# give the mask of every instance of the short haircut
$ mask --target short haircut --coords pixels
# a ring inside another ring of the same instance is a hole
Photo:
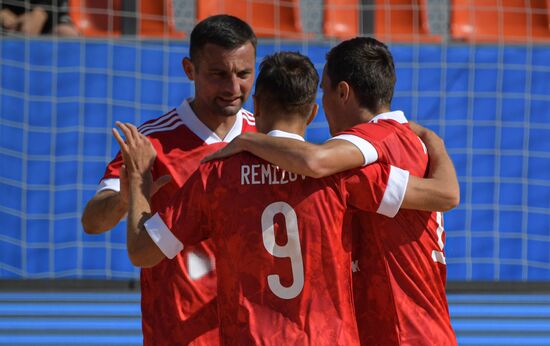
[[[298,113],[306,117],[309,115],[315,102],[318,88],[319,76],[313,64],[309,58],[298,53],[290,52],[281,52],[266,56],[260,65],[260,70],[256,81],[255,96],[276,110],[291,113]]]
[[[351,87],[357,96],[361,106],[366,108],[372,112],[377,112],[381,106],[391,106],[396,79],[395,68],[393,58],[387,46],[383,43],[373,38],[367,37],[357,37],[342,42],[330,50],[327,55],[326,72],[330,80],[332,88],[336,87],[341,81],[347,82]]]
[[[191,61],[198,63],[197,59],[201,49],[208,43],[217,45],[227,49],[235,49],[249,42],[252,44],[255,51],[257,44],[257,38],[253,30],[247,23],[236,17],[229,15],[215,15],[207,18],[198,23],[191,32],[189,52]]]

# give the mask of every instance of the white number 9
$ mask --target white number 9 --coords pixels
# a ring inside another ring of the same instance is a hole
[[[304,274],[299,235],[296,213],[290,205],[284,202],[274,202],[266,207],[262,214],[262,229],[263,243],[267,251],[275,257],[282,258],[290,257],[293,277],[293,282],[291,286],[287,287],[281,285],[280,276],[276,274],[270,275],[267,278],[269,287],[274,294],[283,299],[290,299],[294,298],[301,293],[304,285]],[[274,216],[280,213],[284,215],[287,233],[287,243],[282,246],[278,245],[275,240],[274,221]]]

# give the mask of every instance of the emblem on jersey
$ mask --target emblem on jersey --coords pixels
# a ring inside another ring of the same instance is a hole
[[[358,260],[352,260],[351,265],[352,263],[352,271],[353,273],[358,272],[360,271],[359,264]]]
[[[206,275],[214,269],[214,264],[210,261],[209,257],[203,254],[198,254],[193,252],[187,253],[187,265],[188,273],[191,279],[196,280],[201,278]]]

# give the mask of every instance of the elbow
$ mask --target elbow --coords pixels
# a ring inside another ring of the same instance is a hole
[[[308,167],[305,175],[316,179],[322,178],[326,176],[322,170],[318,168],[312,167]]]
[[[85,214],[81,217],[81,222],[83,229],[86,234],[93,235],[102,233],[100,229],[89,220],[89,218],[87,218]]]
[[[323,166],[323,158],[320,156],[312,153],[304,163],[303,166],[305,170],[305,175],[317,179],[325,177],[335,173],[330,171],[329,167]]]
[[[459,192],[457,195],[453,196],[450,200],[449,208],[448,210],[454,209],[455,208],[459,205],[460,201],[460,197]]]
[[[158,251],[151,247],[138,241],[139,242],[127,242],[127,249],[128,257],[133,266],[141,268],[147,268],[152,267],[156,265],[165,257],[161,255],[160,256]]]
[[[450,193],[445,197],[445,201],[443,204],[443,208],[439,211],[445,212],[449,211],[455,208],[459,205],[460,201],[460,194],[458,188],[457,190]]]
[[[131,262],[134,267],[142,268],[146,268],[149,267],[145,264],[146,263],[139,258],[140,257],[134,256],[129,254],[129,258]]]
[[[128,253],[129,259],[133,266],[140,268],[146,268],[148,267],[144,261],[138,256],[129,252]]]
[[[128,249],[128,256],[133,266],[141,268],[146,268],[154,266],[157,263],[151,263],[148,259],[146,255],[143,251],[140,251],[129,246]]]

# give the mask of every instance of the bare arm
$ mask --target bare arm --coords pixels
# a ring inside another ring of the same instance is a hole
[[[154,242],[145,228],[144,224],[151,216],[151,209],[149,199],[153,185],[151,170],[152,165],[156,156],[156,152],[147,138],[139,133],[133,125],[117,123],[117,125],[125,135],[127,141],[124,141],[118,132],[113,128],[113,134],[120,146],[126,169],[124,173],[127,174],[129,195],[128,204],[127,233],[127,245],[128,255],[133,265],[141,267],[148,267],[156,265],[165,257],[159,247]]]
[[[98,193],[87,203],[82,216],[81,221],[85,232],[89,234],[101,234],[115,227],[118,223],[126,214],[128,207],[127,197],[124,196],[124,193],[111,190],[103,190]]]
[[[429,154],[430,162],[428,178],[424,179],[411,176],[407,188],[402,208],[433,211],[447,211],[454,208],[459,204],[460,198],[460,191],[455,169],[453,164],[445,148],[443,140],[432,131],[411,122],[411,127],[415,133],[419,136],[426,145]]]
[[[205,158],[205,161],[227,157],[243,151],[247,151],[288,171],[316,178],[323,177],[350,169],[360,167],[364,164],[364,157],[360,150],[352,143],[341,140],[332,140],[320,145],[287,138],[278,138],[258,133],[244,133],[231,142],[219,151]]]

